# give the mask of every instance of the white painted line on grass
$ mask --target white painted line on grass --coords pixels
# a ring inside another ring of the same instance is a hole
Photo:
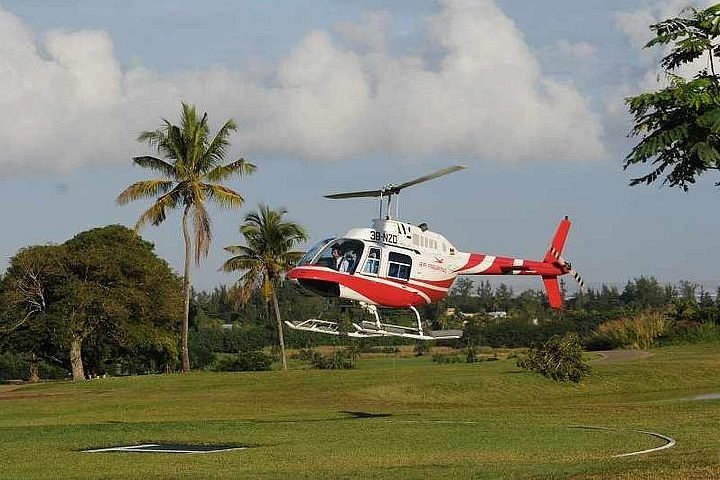
[[[613,458],[618,458],[649,453],[666,449],[670,448],[676,445],[676,441],[672,438],[668,436],[659,433],[647,431],[637,430],[633,430],[633,431],[645,434],[659,438],[665,440],[667,443],[664,445],[655,448],[639,451],[622,454],[614,455]]]
[[[625,429],[597,426],[578,426],[573,428],[592,429],[596,430],[617,431],[628,431],[640,433],[658,438],[664,440],[666,444],[654,448],[626,453],[613,455],[611,458],[618,458],[631,456],[650,453],[670,448],[676,445],[676,441],[671,437],[655,432],[631,429]]]
[[[87,453],[114,452],[153,453],[175,453],[188,454],[209,453],[213,453],[237,450],[243,450],[249,447],[233,447],[227,448],[223,447],[209,450],[172,449],[162,448],[162,444],[142,444],[140,445],[122,446],[97,449],[85,450],[82,452]]]

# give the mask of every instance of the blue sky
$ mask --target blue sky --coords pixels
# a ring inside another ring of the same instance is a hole
[[[467,164],[469,169],[403,192],[400,215],[411,222],[425,221],[463,250],[541,258],[558,220],[567,213],[574,222],[565,254],[593,287],[607,282],[621,286],[630,278],[650,274],[665,282],[694,281],[713,289],[720,284],[716,247],[720,242],[720,225],[711,214],[717,198],[716,178],[707,177],[688,193],[655,186],[630,188],[621,164],[632,143],[625,137],[631,125],[623,104],[623,97],[657,86],[657,53],[639,48],[649,35],[647,23],[678,14],[687,1],[602,0],[529,2],[517,0],[377,1],[151,1],[0,1],[0,143],[5,147],[0,159],[0,223],[0,270],[21,246],[61,242],[83,230],[112,223],[133,224],[147,204],[115,205],[114,199],[125,186],[149,174],[131,165],[131,156],[151,152],[133,140],[140,131],[156,128],[162,118],[177,119],[180,101],[188,101],[207,111],[215,127],[232,116],[240,125],[230,157],[243,156],[259,166],[256,174],[230,184],[246,197],[246,206],[238,211],[212,210],[214,238],[211,254],[193,276],[197,289],[233,282],[234,276],[216,271],[226,257],[221,247],[241,242],[237,230],[245,214],[260,202],[289,209],[289,217],[307,226],[313,241],[369,222],[378,209],[372,200],[329,201],[321,195],[405,181],[452,164]],[[183,258],[177,213],[159,227],[146,227],[142,235],[156,244],[157,252],[179,271]]]

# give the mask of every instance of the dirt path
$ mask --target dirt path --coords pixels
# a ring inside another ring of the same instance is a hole
[[[600,358],[591,361],[594,363],[612,363],[630,361],[648,357],[654,355],[650,352],[642,350],[610,350],[608,351],[602,351],[594,352],[599,354]]]
[[[25,385],[7,384],[3,384],[5,385],[0,385],[0,396],[12,391],[15,390],[22,388]]]

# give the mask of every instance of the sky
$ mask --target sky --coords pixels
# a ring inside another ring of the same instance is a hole
[[[205,290],[237,280],[235,275],[218,271],[227,256],[222,247],[243,243],[238,228],[246,214],[260,203],[288,209],[287,217],[306,226],[312,242],[368,224],[378,213],[375,199],[327,200],[325,194],[375,188],[412,179],[451,165],[468,165],[466,170],[405,190],[400,197],[400,217],[412,223],[426,222],[463,251],[541,259],[559,220],[567,214],[574,223],[564,254],[592,288],[606,283],[620,287],[643,274],[664,282],[693,281],[713,290],[720,285],[720,223],[712,213],[720,194],[710,173],[688,192],[659,186],[629,187],[629,180],[646,172],[642,167],[625,172],[621,166],[635,139],[626,137],[632,125],[623,98],[663,85],[656,66],[663,50],[641,48],[651,36],[647,25],[677,14],[687,5],[703,7],[712,2],[684,0],[547,0],[539,3],[520,0],[307,0],[269,1],[113,0],[0,0],[0,272],[23,246],[63,242],[83,230],[118,223],[132,227],[149,202],[117,206],[114,199],[126,187],[153,174],[132,165],[132,157],[154,152],[136,140],[138,134],[179,118],[180,102],[188,102],[207,112],[213,132],[231,117],[239,123],[227,157],[244,158],[257,166],[256,174],[227,183],[245,197],[243,209],[231,211],[211,208],[214,235],[209,257],[192,273],[195,289]],[[183,253],[179,212],[173,212],[160,227],[148,226],[141,233],[177,272],[182,270]],[[540,288],[539,282],[502,278],[517,288]]]

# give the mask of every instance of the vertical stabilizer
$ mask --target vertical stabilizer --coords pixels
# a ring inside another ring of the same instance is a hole
[[[569,231],[572,224],[566,215],[558,226],[550,246],[544,258],[544,261],[550,263],[557,263],[562,254]]]

